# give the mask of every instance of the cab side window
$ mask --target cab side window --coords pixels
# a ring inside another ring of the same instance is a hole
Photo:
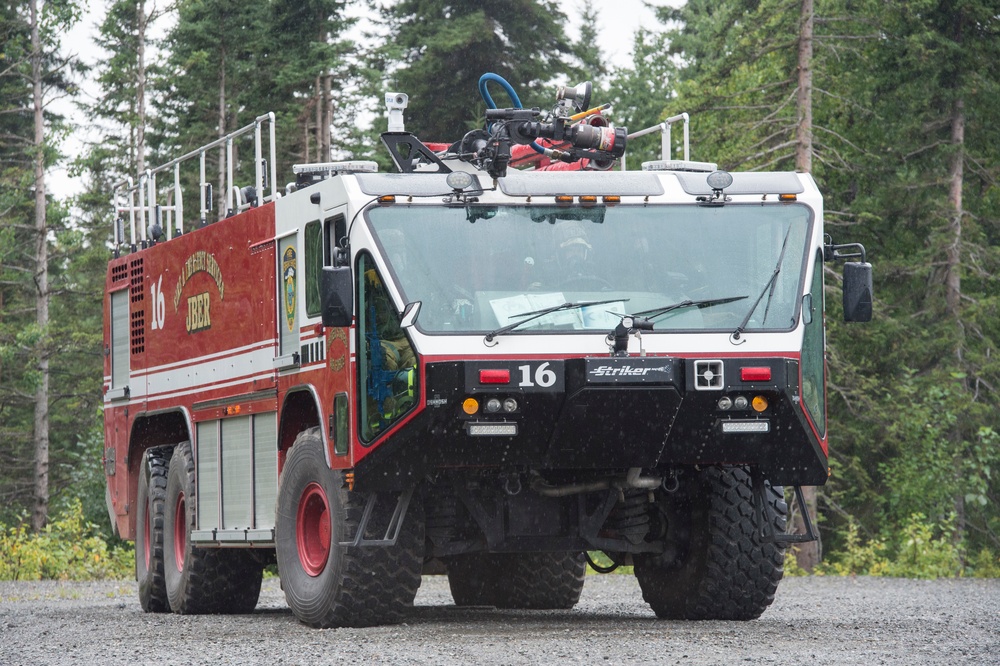
[[[359,354],[360,410],[360,437],[363,442],[370,442],[387,430],[416,405],[418,393],[418,379],[416,355],[405,330],[400,327],[401,317],[394,305],[371,255],[361,254],[356,272],[358,283],[358,348],[364,352]]]
[[[310,317],[318,316],[320,312],[319,278],[324,262],[324,254],[322,226],[318,220],[307,224],[304,232],[305,246],[305,269],[306,273],[305,288],[306,313]]]
[[[818,256],[814,266],[813,278],[811,283],[810,292],[803,301],[803,318],[806,323],[804,334],[801,359],[802,367],[802,392],[803,402],[814,422],[821,437],[825,435],[826,427],[826,398],[824,390],[825,364],[825,346],[823,320],[824,312],[823,273],[822,257]]]

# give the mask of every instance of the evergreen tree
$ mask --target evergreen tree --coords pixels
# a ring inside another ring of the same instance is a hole
[[[872,326],[847,329],[838,319],[837,290],[830,291],[831,445],[832,482],[821,490],[821,502],[829,509],[859,518],[872,533],[920,512],[938,522],[955,512],[955,537],[976,546],[997,542],[996,484],[990,472],[996,466],[996,372],[997,164],[998,145],[995,70],[981,64],[997,60],[997,2],[925,1],[892,4],[832,0],[691,2],[679,9],[661,11],[660,18],[670,24],[670,50],[681,63],[676,105],[691,113],[696,157],[719,162],[723,168],[808,170],[813,173],[826,197],[827,227],[839,240],[848,226],[850,239],[864,242],[876,266],[878,312]]]
[[[967,538],[971,547],[1000,546],[999,488],[993,470],[1000,461],[997,445],[1000,368],[997,361],[1000,246],[1000,159],[1000,116],[995,103],[1000,91],[1000,73],[984,64],[1000,59],[1000,4],[988,1],[927,0],[892,4],[869,17],[883,36],[865,49],[872,120],[846,130],[867,147],[864,176],[853,186],[852,209],[869,221],[861,231],[879,258],[880,321],[835,359],[863,381],[843,387],[844,405],[855,408],[848,418],[850,438],[843,452],[852,458],[851,469],[866,468],[856,485],[885,489],[872,503],[892,523],[919,512],[938,522],[954,513],[956,539]]]
[[[53,397],[50,392],[51,360],[57,352],[50,324],[50,308],[55,290],[50,281],[50,235],[59,229],[61,221],[46,191],[47,168],[58,158],[57,139],[61,132],[60,120],[45,111],[53,96],[64,93],[69,85],[68,78],[78,69],[74,61],[60,56],[59,35],[75,22],[78,9],[73,2],[44,2],[33,0],[25,5],[4,5],[0,18],[0,32],[5,36],[0,85],[4,92],[1,117],[0,174],[7,193],[0,197],[0,256],[2,260],[3,285],[0,294],[0,358],[3,362],[2,411],[11,431],[13,465],[23,470],[27,450],[31,452],[30,492],[23,480],[2,478],[4,495],[13,499],[16,507],[29,504],[32,528],[42,530],[48,519],[50,492],[50,453],[54,445],[49,423]]]
[[[475,0],[403,0],[384,9],[389,37],[383,55],[388,67],[384,73],[388,90],[404,92],[410,96],[406,117],[407,129],[426,141],[454,141],[471,129],[482,125],[485,106],[477,94],[477,84],[483,73],[492,72],[504,77],[511,84],[525,106],[550,107],[554,102],[554,85],[576,83],[581,74],[575,66],[573,47],[564,30],[567,18],[558,4],[549,0],[502,0],[486,3]],[[506,95],[492,86],[490,91],[499,107],[509,105]]]
[[[609,97],[613,105],[614,124],[625,127],[632,133],[661,123],[664,119],[685,111],[673,98],[676,70],[672,61],[665,57],[668,41],[664,33],[641,29],[634,35],[633,50],[633,67],[615,69],[611,77]],[[655,133],[631,140],[627,144],[627,169],[639,169],[642,162],[661,159],[661,133]]]

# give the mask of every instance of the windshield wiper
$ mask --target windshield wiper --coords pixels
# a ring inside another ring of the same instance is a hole
[[[765,284],[760,294],[740,324],[734,331],[731,336],[732,340],[739,340],[754,312],[766,293],[768,297],[767,305],[765,307],[764,317],[761,321],[762,326],[766,320],[769,309],[771,297],[773,295],[776,285],[776,279],[780,272],[787,245],[791,230],[791,224],[786,232],[776,265],[769,279]]]
[[[666,306],[643,311],[634,314],[633,316],[642,317],[649,319],[653,319],[678,309],[689,307],[696,307],[700,309],[741,300],[748,299],[747,295],[699,300],[686,300]]]
[[[539,310],[512,315],[508,318],[519,317],[527,317],[519,321],[497,329],[488,333],[485,337],[485,342],[490,343],[498,336],[511,331],[530,321],[555,312],[581,308],[587,306],[629,301],[629,299],[617,298],[604,300],[581,302],[568,302]]]

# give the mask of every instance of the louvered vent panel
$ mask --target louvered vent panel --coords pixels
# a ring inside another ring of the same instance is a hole
[[[131,317],[131,353],[135,355],[144,353],[145,313],[143,309],[132,310]]]
[[[111,280],[112,284],[116,284],[125,280],[128,278],[128,268],[127,264],[123,263],[113,267],[111,271]]]
[[[143,277],[143,258],[134,259],[130,264],[130,297],[131,303],[136,304],[144,302]]]

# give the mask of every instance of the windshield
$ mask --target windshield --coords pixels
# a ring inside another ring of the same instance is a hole
[[[426,333],[489,332],[509,326],[539,311],[569,303],[576,305],[525,322],[510,334],[612,329],[623,314],[649,313],[656,331],[742,330],[782,330],[794,327],[811,219],[810,209],[802,205],[730,205],[715,207],[689,205],[574,208],[550,206],[478,206],[458,207],[402,206],[397,204],[367,210],[368,223],[406,302],[421,301],[416,326]],[[686,301],[706,302],[696,306],[671,307]]]

